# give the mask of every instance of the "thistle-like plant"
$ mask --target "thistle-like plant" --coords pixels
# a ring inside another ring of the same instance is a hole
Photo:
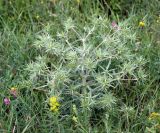
[[[115,107],[117,99],[114,94],[122,92],[118,88],[124,89],[126,86],[129,87],[144,80],[145,76],[143,68],[145,61],[142,57],[137,57],[131,47],[133,47],[135,43],[135,38],[136,34],[132,33],[132,29],[125,24],[120,24],[120,29],[114,29],[111,25],[107,19],[99,17],[100,18],[93,18],[89,24],[83,26],[83,28],[74,23],[73,19],[69,19],[63,23],[63,31],[59,32],[54,36],[45,31],[37,36],[34,45],[40,53],[40,55],[35,62],[30,63],[28,66],[29,73],[35,87],[40,86],[45,86],[45,90],[46,89],[50,90],[48,95],[57,95],[61,97],[61,105],[60,110],[65,117],[72,113],[71,109],[73,104],[76,106],[79,114],[78,119],[81,124],[78,127],[83,130],[89,130],[90,126],[87,126],[92,118],[96,117],[96,110],[103,112],[101,116],[107,114],[107,119],[109,119],[110,114],[106,112],[113,111]],[[130,82],[134,82],[134,84],[129,84]],[[132,109],[130,106],[129,111]],[[127,112],[128,110],[127,106],[126,108]],[[129,117],[127,113],[127,118]],[[43,82],[40,80],[43,79]],[[98,120],[101,121],[101,118]],[[70,111],[66,110],[70,109]]]

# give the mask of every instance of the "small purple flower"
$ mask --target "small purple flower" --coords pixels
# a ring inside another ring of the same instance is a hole
[[[8,98],[4,98],[4,104],[6,105],[10,105],[10,99]]]

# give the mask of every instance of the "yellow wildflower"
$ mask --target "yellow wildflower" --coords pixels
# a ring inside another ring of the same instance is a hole
[[[155,112],[152,112],[149,116],[149,120],[160,118],[160,114]]]
[[[53,96],[54,97],[52,97],[48,100],[50,100],[50,103],[54,103],[57,102],[57,98]]]
[[[144,27],[145,25],[146,24],[142,21],[140,21],[139,24],[140,27]]]
[[[57,112],[60,105],[58,102],[56,97],[55,96],[51,96],[53,97],[50,97],[49,101],[50,109],[51,111],[56,112]]]
[[[13,87],[9,90],[14,91],[18,90],[17,89],[16,87]]]
[[[72,119],[76,124],[78,121],[76,116],[73,116]]]

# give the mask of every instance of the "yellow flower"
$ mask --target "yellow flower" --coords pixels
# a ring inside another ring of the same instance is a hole
[[[57,102],[57,98],[53,96],[54,97],[52,97],[48,100],[50,100],[50,103],[54,103]]]
[[[55,105],[51,106],[50,105],[50,110],[54,112],[56,112],[56,109],[58,112],[58,107]]]
[[[140,21],[139,24],[140,27],[144,27],[145,25],[146,24],[142,21]]]
[[[155,112],[152,112],[149,116],[149,120],[160,118],[160,114]]]
[[[16,89],[18,88],[13,87],[9,90],[14,91],[18,90]]]
[[[55,96],[51,96],[53,97],[50,97],[49,101],[50,109],[51,111],[56,112],[57,112],[60,105],[58,102],[56,97]]]
[[[76,116],[73,116],[72,119],[76,124],[78,121]]]

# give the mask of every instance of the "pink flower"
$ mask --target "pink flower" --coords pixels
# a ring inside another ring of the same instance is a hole
[[[4,104],[6,105],[10,105],[10,99],[8,98],[4,98]]]
[[[112,27],[114,28],[118,26],[116,22],[114,20],[112,23]]]
[[[120,30],[120,28],[116,22],[114,20],[111,24],[113,29]]]

